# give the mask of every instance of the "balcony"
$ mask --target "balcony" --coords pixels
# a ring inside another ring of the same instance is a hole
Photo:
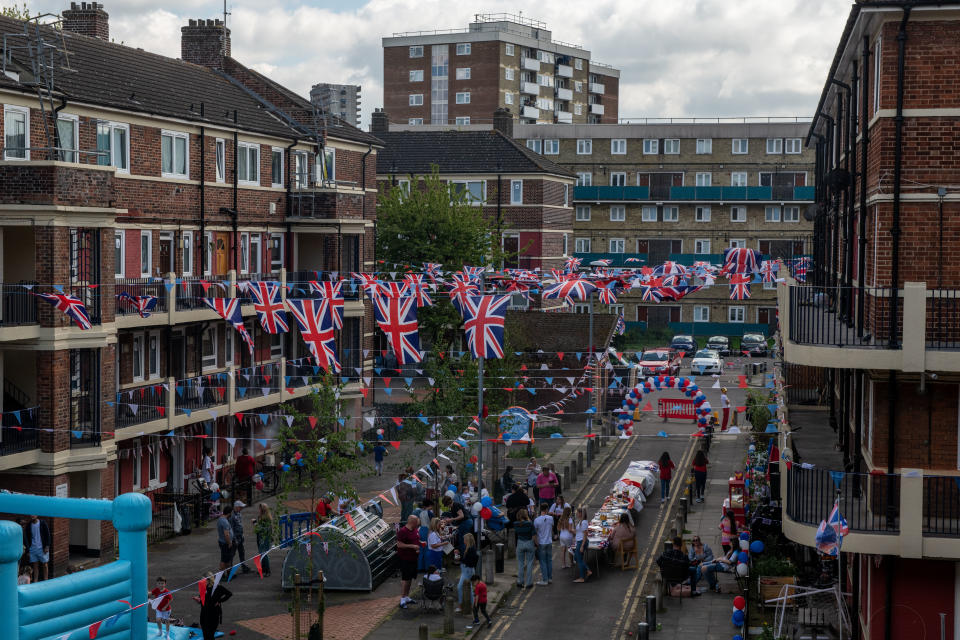
[[[522,107],[521,116],[525,118],[535,119],[539,119],[539,109],[535,107],[525,105]]]
[[[5,456],[32,450],[39,447],[37,424],[37,419],[39,411],[39,406],[17,411],[5,411],[0,418],[0,423],[3,427],[0,431],[0,456]]]
[[[535,83],[529,82],[521,82],[521,93],[535,96],[539,95],[539,85]]]
[[[166,413],[168,395],[165,380],[122,389],[117,393],[117,401],[115,405],[115,425],[118,429],[140,425],[164,418]]]
[[[38,299],[24,285],[3,283],[0,287],[0,327],[11,327],[27,325],[34,325],[38,323],[37,303]]]
[[[164,283],[170,283],[160,278],[119,278],[115,279],[116,305],[116,317],[119,326],[124,327],[142,324],[150,318],[154,318],[153,323],[163,324],[167,322],[166,314],[169,308],[168,291]],[[157,298],[152,311],[145,312],[149,318],[143,318],[136,304],[149,296]],[[130,297],[120,298],[121,294],[126,294]]]
[[[559,111],[555,113],[555,118],[557,123],[564,124],[572,124],[572,113],[565,111]]]
[[[596,115],[604,115],[604,105],[595,103],[590,103],[590,113]]]
[[[588,89],[590,93],[603,95],[605,91],[605,87],[603,84],[590,82],[588,85]]]
[[[573,99],[573,93],[571,89],[567,88],[557,87],[555,92],[557,100],[562,100],[569,101]]]
[[[633,253],[620,253],[598,252],[596,253],[573,253],[574,257],[582,260],[581,267],[588,267],[593,261],[605,259],[612,261],[610,267],[616,268],[620,267],[637,268],[647,264],[647,254]],[[630,262],[626,261],[630,258]]]
[[[523,57],[522,68],[525,70],[537,72],[540,71],[540,61],[534,58]]]
[[[237,369],[235,373],[235,400],[263,397],[272,394],[278,394],[281,389],[280,362],[269,362],[250,367]]]
[[[568,78],[572,78],[573,74],[573,68],[568,65],[558,64],[556,68],[556,75],[560,77]]]
[[[706,187],[684,186],[671,186],[667,198],[657,198],[656,201],[705,201],[725,203],[765,201],[773,201],[772,188],[763,186],[747,187],[711,186]],[[648,186],[630,187],[581,187],[574,188],[574,199],[587,201],[608,200],[651,200]],[[784,197],[783,201],[798,201],[813,200],[813,187],[792,187],[792,199]]]

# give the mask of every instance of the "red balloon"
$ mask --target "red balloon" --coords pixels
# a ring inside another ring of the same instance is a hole
[[[741,596],[735,596],[733,603],[734,607],[738,610],[743,610],[746,604],[745,599]]]
[[[480,513],[481,517],[485,520],[487,520],[492,516],[492,512],[489,507],[485,507],[481,509]]]
[[[470,457],[470,462],[476,464],[478,460],[478,457],[475,455]]]

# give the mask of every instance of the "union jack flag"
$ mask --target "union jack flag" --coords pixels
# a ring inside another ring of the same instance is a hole
[[[840,546],[837,531],[824,520],[822,520],[815,535],[816,548],[822,554],[835,557],[839,554]]]
[[[607,286],[598,287],[598,301],[604,304],[615,304],[617,300],[615,293],[615,287]]]
[[[280,287],[278,283],[266,281],[249,282],[248,291],[254,299],[254,308],[258,315],[261,325],[266,332],[272,334],[284,333],[289,331],[283,304],[280,295]]]
[[[337,357],[333,325],[327,299],[310,299],[287,299],[289,310],[296,320],[303,339],[318,365],[328,372],[332,369],[336,374],[342,370]]]
[[[642,260],[638,258],[634,257],[630,257],[625,259],[625,263],[640,262],[642,262]]]
[[[641,300],[647,302],[660,302],[663,296],[659,286],[645,285],[641,285]]]
[[[797,281],[801,282],[805,282],[808,268],[805,264],[800,264],[794,267],[794,276]]]
[[[244,327],[239,298],[202,298],[203,302],[212,309],[222,318],[234,327],[248,346],[252,358],[254,351],[254,344],[250,335]]]
[[[839,500],[835,500],[834,506],[827,520],[828,525],[832,527],[837,533],[839,538],[838,545],[842,542],[843,537],[849,534],[849,527],[847,522],[842,515],[839,509]]]
[[[136,311],[137,311],[141,318],[150,318],[150,312],[154,310],[157,304],[158,298],[151,295],[135,296],[125,291],[116,295],[118,301],[129,306]]]
[[[485,295],[487,296],[467,296],[462,312],[466,337],[472,355],[476,358],[503,358],[504,323],[506,311],[510,300],[510,296]]]
[[[51,304],[57,309],[70,317],[81,330],[86,330],[92,327],[91,321],[83,303],[76,297],[66,294],[38,293],[37,295]]]
[[[331,282],[327,281],[322,282],[310,281],[310,286],[311,292],[318,293],[321,298],[325,299],[328,303],[328,309],[332,314],[333,325],[335,329],[341,330],[343,326],[343,318],[345,301],[342,292],[342,281]]]
[[[359,280],[364,291],[372,300],[376,294],[380,292],[381,286],[375,274],[362,273],[352,272],[351,275],[354,279]]]
[[[779,263],[776,261],[764,260],[761,265],[760,272],[763,282],[774,282],[774,281],[779,270]]]
[[[400,364],[404,364],[421,361],[420,346],[418,330],[416,302],[414,296],[386,296],[376,295],[374,299],[374,308],[377,324],[387,337],[390,346]]]
[[[578,278],[570,278],[546,287],[545,286],[543,296],[546,299],[554,299],[567,298],[585,300],[597,288],[593,284]]]
[[[626,330],[626,326],[624,317],[622,313],[618,315],[617,321],[615,327],[615,331],[617,335],[624,335]]]
[[[430,277],[431,282],[436,283],[439,275],[440,275],[440,269],[442,265],[438,263],[424,263],[424,269],[425,273]]]
[[[475,296],[480,294],[479,288],[474,284],[463,274],[458,272],[452,275],[452,282],[450,285],[450,301],[462,314],[462,310],[465,298],[469,296]]]
[[[479,280],[480,276],[484,272],[484,267],[463,266],[463,272],[471,282],[475,282]]]
[[[404,279],[406,283],[408,293],[416,298],[417,302],[417,307],[433,306],[433,302],[428,293],[426,286],[423,282],[423,275],[419,274],[407,274]]]
[[[564,263],[566,270],[570,272],[576,271],[580,266],[582,262],[581,258],[572,257],[568,257]]]
[[[729,248],[724,251],[724,264],[720,273],[729,274],[734,274],[755,273],[758,269],[761,255],[759,251],[745,248]]]
[[[750,288],[751,277],[739,273],[735,273],[730,276],[730,294],[729,298],[739,300],[748,299],[751,297]]]

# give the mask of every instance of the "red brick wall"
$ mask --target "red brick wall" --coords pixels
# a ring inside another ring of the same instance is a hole
[[[604,113],[601,118],[601,123],[606,124],[618,124],[619,113],[618,110],[619,78],[610,76],[601,76],[605,89],[602,99],[602,103],[604,107]]]
[[[499,79],[502,72],[499,64],[501,43],[497,40],[487,42],[473,42],[471,46],[471,55],[456,56],[456,44],[450,44],[448,111],[448,122],[455,122],[457,117],[469,116],[472,124],[487,123],[492,122],[493,114],[499,103]],[[456,71],[457,67],[470,67],[472,77],[468,80],[456,80]],[[470,104],[456,105],[457,92],[470,92]],[[429,76],[426,83],[429,87]]]
[[[925,394],[921,395],[918,389],[918,381],[909,382],[899,381],[894,448],[895,452],[894,465],[899,468],[924,468],[930,470],[956,470],[958,409],[958,393],[960,389],[956,383],[934,383],[927,381]],[[874,392],[872,458],[874,466],[885,468],[887,464],[888,418],[888,399],[890,394],[887,382],[874,380]]]
[[[431,56],[430,45],[425,45],[423,58],[410,58],[408,46],[394,47],[385,47],[383,52],[384,58],[384,109],[390,116],[392,123],[407,123],[409,118],[420,117],[426,123],[430,123],[431,67]],[[422,93],[424,97],[423,106],[409,107],[409,94]],[[423,70],[424,80],[420,82],[409,82],[409,70]]]

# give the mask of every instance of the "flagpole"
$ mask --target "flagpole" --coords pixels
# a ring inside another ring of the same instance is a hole
[[[589,295],[589,353],[587,362],[588,366],[592,362],[593,356],[593,337],[593,328],[594,312],[592,290]],[[588,435],[592,434],[592,422],[593,414],[588,412],[586,425]],[[588,407],[588,411],[593,408],[593,392],[591,392],[588,397],[589,398]],[[591,381],[591,388],[593,385],[593,381]],[[591,371],[591,378],[592,376],[592,369]]]
[[[485,340],[481,335],[481,349],[478,355],[478,414],[477,412],[479,446],[477,471],[478,483],[477,489],[478,499],[482,499],[484,451],[484,400],[483,396],[484,386],[484,360]],[[481,576],[483,572],[484,563],[482,537],[484,526],[483,518],[480,517],[477,542],[478,552],[478,564],[477,571]],[[485,295],[485,268],[479,273],[480,285],[480,296]]]

